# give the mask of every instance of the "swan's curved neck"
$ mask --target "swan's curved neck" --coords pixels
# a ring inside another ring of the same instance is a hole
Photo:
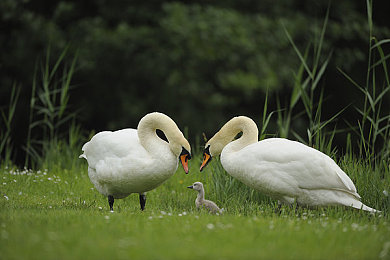
[[[162,147],[169,147],[173,153],[177,156],[181,153],[181,147],[179,143],[184,137],[175,122],[170,118],[164,114],[155,112],[147,115],[141,119],[138,125],[137,131],[140,142],[148,152],[152,153],[158,150]],[[168,140],[169,143],[167,143],[157,136],[156,129],[163,131]]]
[[[206,146],[210,143],[210,152],[213,157],[221,153],[225,146],[229,144],[229,151],[234,152],[240,150],[246,146],[250,144],[254,143],[258,141],[258,130],[257,126],[253,120],[247,117],[243,116],[238,116],[240,117],[235,117],[229,121],[211,138]],[[242,131],[242,136],[236,140],[232,140]]]

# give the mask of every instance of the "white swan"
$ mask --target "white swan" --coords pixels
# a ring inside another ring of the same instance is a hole
[[[352,181],[330,157],[317,150],[298,142],[277,138],[266,139],[258,142],[258,129],[254,121],[247,117],[239,116],[230,120],[206,143],[203,160],[200,171],[205,167],[212,157],[220,155],[220,160],[223,167],[228,173],[248,186],[287,204],[297,203],[301,205],[310,207],[330,205],[342,205],[373,212],[378,211],[363,204]],[[242,131],[241,137],[233,141],[234,137]]]
[[[145,210],[146,196],[145,192],[149,191],[157,187],[174,174],[177,169],[179,158],[186,173],[188,173],[188,160],[191,159],[189,144],[173,120],[164,114],[155,112],[145,115],[140,121],[137,129],[125,129],[112,132],[108,131],[99,132],[88,142],[82,147],[84,153],[79,157],[86,159],[88,163],[88,174],[91,181],[99,192],[108,197],[110,210],[113,211],[114,199],[127,197],[130,193],[140,193],[140,200],[141,210]],[[167,142],[159,138],[156,133],[157,129],[163,131],[169,142]]]
[[[218,207],[213,201],[207,200],[204,197],[204,190],[203,183],[199,182],[195,182],[193,185],[186,187],[198,191],[198,193],[197,197],[195,201],[195,204],[198,209],[203,207],[213,213],[221,213],[224,211]]]

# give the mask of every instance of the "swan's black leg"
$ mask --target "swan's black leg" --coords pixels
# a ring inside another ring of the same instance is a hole
[[[146,201],[146,194],[141,194],[139,195],[141,210],[143,211],[145,207]]]
[[[278,203],[278,205],[274,212],[276,212],[274,213],[280,215],[282,211],[281,210],[282,204],[279,200]]]
[[[114,197],[112,195],[108,195],[108,199],[110,210],[111,211],[113,211]]]

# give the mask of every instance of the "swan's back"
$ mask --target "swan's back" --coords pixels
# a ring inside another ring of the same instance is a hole
[[[90,167],[95,169],[98,162],[104,160],[111,158],[121,158],[137,156],[138,157],[148,157],[146,150],[142,147],[139,141],[136,129],[124,129],[116,131],[104,131],[97,134],[88,142],[81,148],[84,153],[80,156],[87,160]]]
[[[236,177],[249,186],[262,190],[268,193],[272,193],[276,196],[290,195],[296,197],[301,191],[322,190],[332,190],[345,192],[357,198],[360,198],[352,181],[330,157],[317,150],[298,142],[280,138],[270,138],[250,145],[234,153],[229,154],[222,152],[221,157],[221,161],[224,167],[228,172]]]

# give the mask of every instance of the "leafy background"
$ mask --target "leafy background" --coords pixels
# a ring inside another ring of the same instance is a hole
[[[4,110],[14,87],[20,86],[20,101],[15,111],[12,136],[15,147],[20,150],[26,142],[30,100],[34,79],[45,64],[45,55],[50,48],[49,62],[54,63],[64,49],[69,48],[63,64],[71,64],[76,55],[77,61],[71,84],[70,97],[66,104],[72,112],[77,112],[77,123],[88,132],[136,126],[141,117],[150,111],[161,111],[171,116],[181,128],[185,127],[192,142],[204,131],[209,137],[225,122],[233,116],[243,114],[251,117],[259,122],[262,114],[266,92],[269,91],[269,111],[277,111],[279,102],[281,107],[286,107],[301,63],[286,35],[284,27],[288,32],[302,54],[307,50],[308,60],[314,59],[314,55],[310,50],[316,48],[328,6],[330,11],[322,49],[321,61],[330,56],[329,65],[320,83],[328,108],[322,112],[323,118],[328,118],[348,106],[360,106],[364,101],[360,93],[337,69],[340,68],[358,83],[365,82],[367,71],[368,37],[366,1],[344,1],[340,2],[291,0],[280,2],[270,1],[172,1],[84,1],[2,0],[0,4],[1,33],[0,38],[1,53],[0,74],[0,104]],[[374,35],[380,39],[390,36],[390,21],[387,16],[390,9],[387,1],[376,1],[373,5]],[[305,119],[300,118],[291,122],[291,128],[304,135],[307,123]],[[345,109],[343,116],[355,125],[358,114],[355,109]],[[383,99],[382,111],[390,111],[390,101],[388,96]],[[276,120],[271,120],[269,126],[270,132],[278,132]],[[346,126],[346,120],[333,120],[339,130]],[[345,147],[345,136],[341,134],[336,136],[336,141]],[[294,113],[300,113],[304,109],[302,104],[297,104]],[[21,159],[23,152],[15,157]]]

